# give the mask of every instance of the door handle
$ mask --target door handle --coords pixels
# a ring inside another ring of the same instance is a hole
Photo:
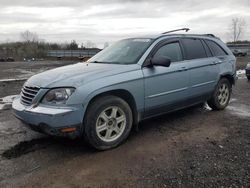
[[[180,68],[184,71],[185,71],[189,70],[185,67],[182,67]]]
[[[189,70],[185,67],[181,67],[178,71],[179,72],[186,71]]]
[[[216,61],[212,61],[214,62],[210,63],[210,65],[214,65],[219,64],[223,62],[222,60],[218,60]]]

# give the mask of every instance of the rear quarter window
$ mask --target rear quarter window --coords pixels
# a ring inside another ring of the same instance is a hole
[[[184,47],[185,51],[185,59],[188,60],[195,59],[206,58],[207,56],[206,52],[202,43],[201,40],[193,38],[184,38],[183,40],[182,38],[182,43]]]
[[[213,41],[209,40],[205,40],[206,43],[211,50],[214,56],[223,56],[228,55],[223,49],[220,45]]]

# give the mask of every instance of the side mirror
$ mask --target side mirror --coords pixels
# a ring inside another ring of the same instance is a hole
[[[170,59],[163,56],[159,56],[157,57],[153,57],[151,60],[152,65],[159,66],[169,67],[171,63],[171,60]]]

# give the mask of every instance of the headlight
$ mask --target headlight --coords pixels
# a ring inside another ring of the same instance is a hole
[[[247,66],[247,68],[250,68],[250,63],[248,63]]]
[[[56,88],[58,89],[53,89],[48,92],[47,92],[42,101],[42,103],[47,104],[65,104],[66,102],[73,93],[75,90],[75,88]]]

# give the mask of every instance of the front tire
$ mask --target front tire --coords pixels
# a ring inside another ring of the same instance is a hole
[[[226,78],[222,78],[218,83],[215,90],[214,91],[212,96],[210,100],[207,101],[208,105],[214,110],[221,110],[225,109],[228,104],[230,100],[232,88],[232,86],[228,79]]]
[[[250,82],[250,76],[247,76],[247,78]]]
[[[97,99],[91,104],[87,111],[86,117],[84,120],[84,137],[87,142],[93,147],[99,150],[105,150],[117,147],[119,145],[124,141],[125,141],[129,134],[131,130],[133,122],[133,118],[131,109],[127,102],[120,98],[115,96],[106,96]]]

